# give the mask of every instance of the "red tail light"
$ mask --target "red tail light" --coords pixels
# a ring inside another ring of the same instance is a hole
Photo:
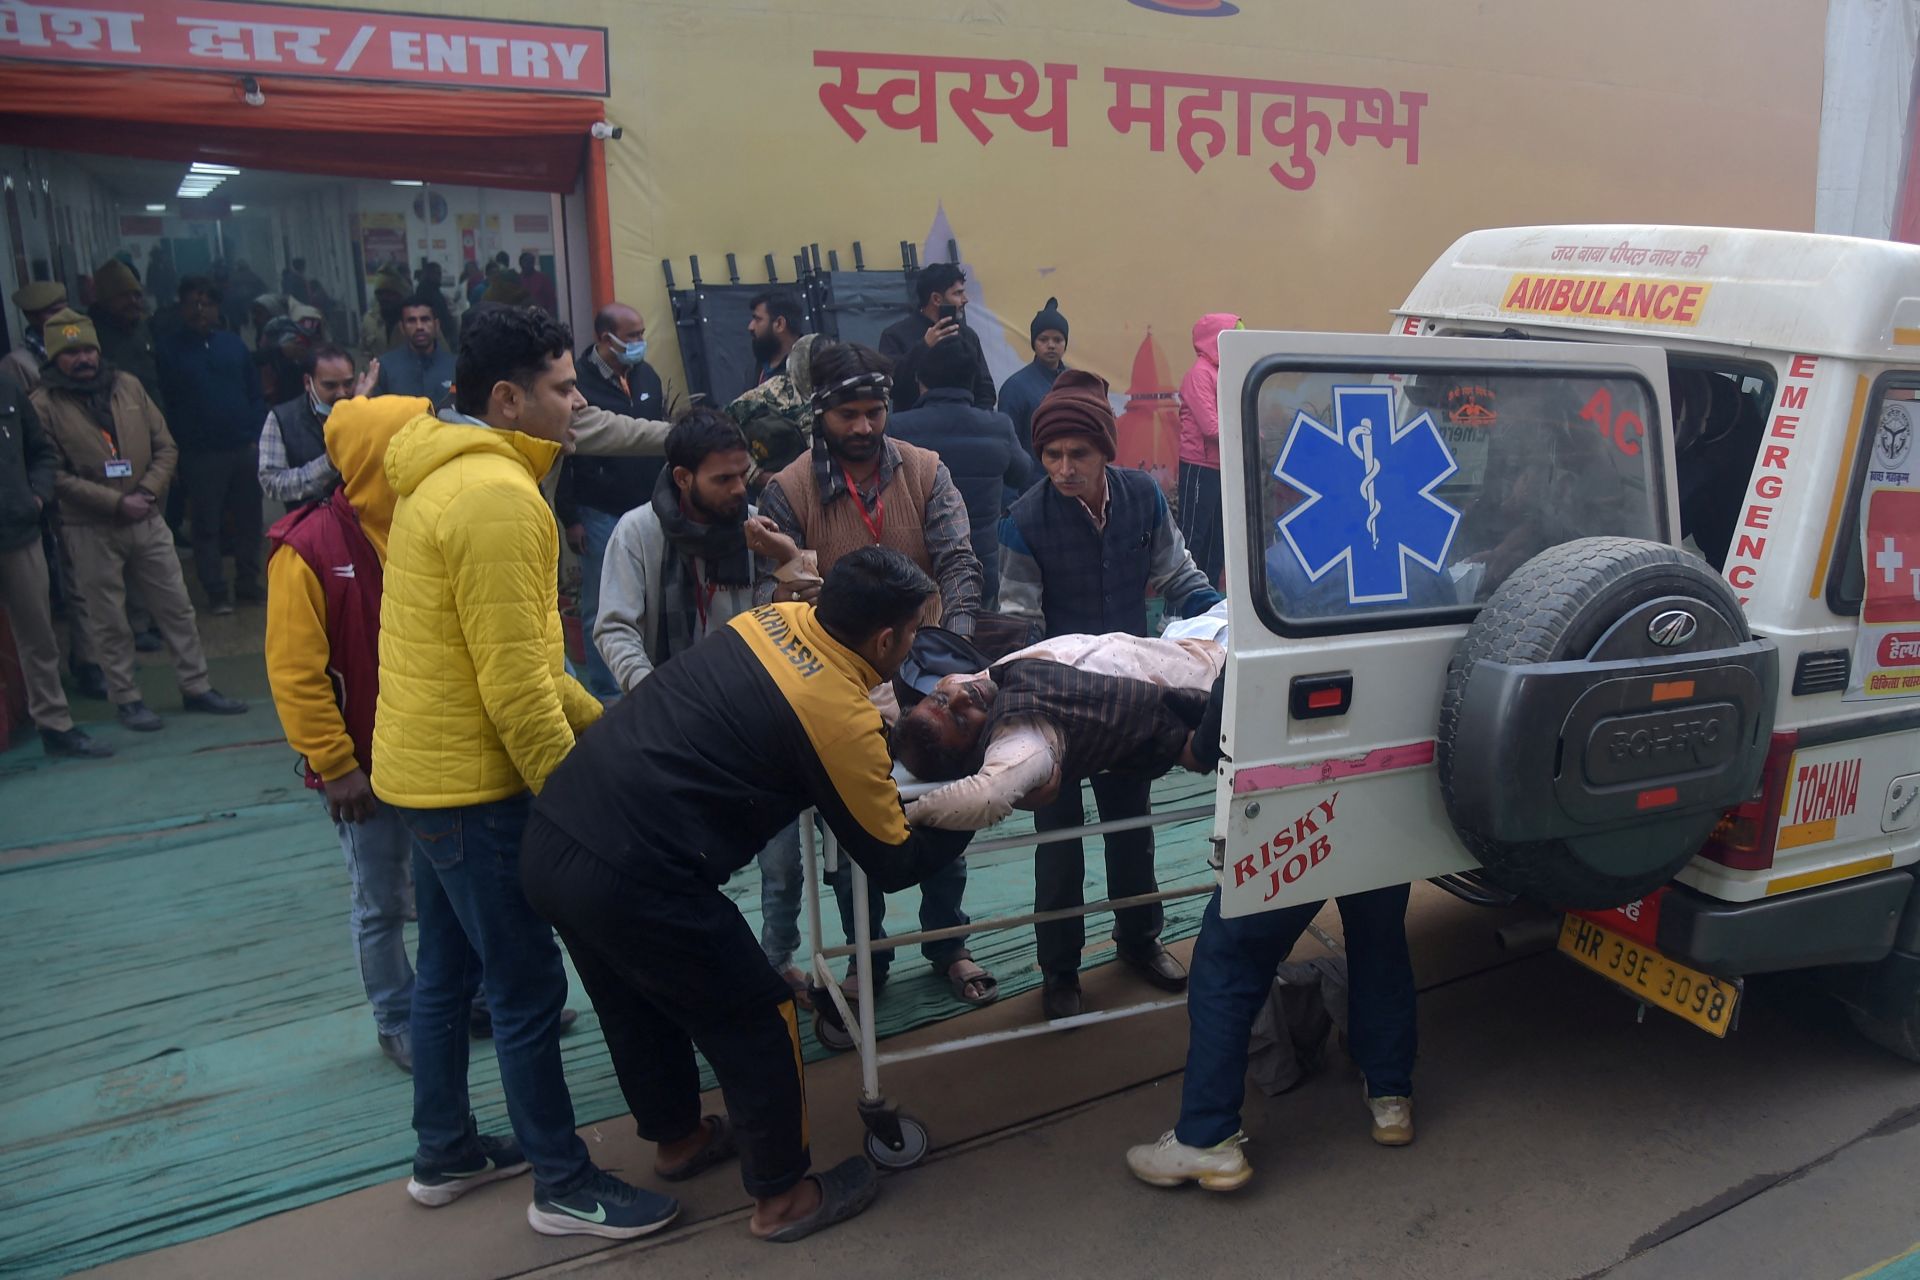
[[[1775,843],[1789,784],[1791,763],[1799,739],[1796,731],[1773,733],[1759,786],[1753,798],[1727,811],[1699,855],[1736,870],[1763,870],[1773,866]]]

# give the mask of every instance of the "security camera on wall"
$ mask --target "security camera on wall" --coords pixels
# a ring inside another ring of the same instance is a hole
[[[623,135],[623,129],[619,126],[602,121],[592,123],[590,130],[591,137],[598,140],[619,140]]]

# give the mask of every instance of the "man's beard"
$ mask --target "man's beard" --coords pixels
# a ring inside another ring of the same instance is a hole
[[[683,503],[687,517],[699,523],[711,526],[729,526],[743,523],[747,504],[744,499],[740,501],[736,509],[727,513],[716,511],[706,505],[695,490],[688,490],[683,495]]]
[[[868,462],[879,454],[883,435],[878,433],[860,440],[850,438],[837,439],[822,427],[822,431],[828,453],[833,457],[843,462]]]
[[[763,365],[773,360],[779,353],[780,344],[777,335],[769,333],[751,339],[754,358]]]

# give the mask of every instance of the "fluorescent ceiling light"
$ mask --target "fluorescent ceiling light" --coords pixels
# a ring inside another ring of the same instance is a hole
[[[144,207],[148,213],[162,213],[166,211],[168,205],[162,204],[148,204]]]
[[[423,186],[425,182],[418,180],[391,180],[391,185],[406,187],[416,187]]]
[[[215,174],[227,176],[237,176],[242,172],[239,168],[223,165],[200,162],[192,162],[191,167],[191,172],[199,174]]]
[[[229,209],[233,212],[242,212],[248,207],[243,204],[232,204]]]

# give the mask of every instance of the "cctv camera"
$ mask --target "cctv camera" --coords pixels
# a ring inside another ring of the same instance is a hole
[[[247,76],[242,78],[243,100],[247,105],[254,107],[264,106],[266,99],[256,79],[252,76]]]
[[[594,139],[603,140],[620,140],[623,135],[623,130],[620,126],[601,121],[592,123],[590,133]]]

